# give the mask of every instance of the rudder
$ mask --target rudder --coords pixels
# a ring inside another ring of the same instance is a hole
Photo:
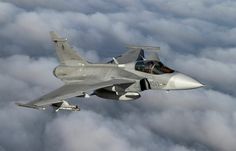
[[[70,65],[74,65],[74,64],[78,65],[78,63],[81,64],[87,64],[87,61],[85,60],[76,53],[69,45],[67,41],[67,39],[63,38],[60,37],[56,32],[52,31],[50,33],[51,38],[54,43],[56,48],[56,53],[58,57],[59,61],[61,64]]]

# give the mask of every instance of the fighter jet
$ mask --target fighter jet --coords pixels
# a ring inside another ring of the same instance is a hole
[[[184,74],[174,70],[168,67],[161,62],[157,53],[160,48],[159,47],[143,46],[128,46],[127,52],[117,57],[115,57],[107,63],[99,64],[92,63],[85,60],[72,49],[65,38],[61,38],[56,32],[50,32],[52,40],[55,45],[58,58],[60,64],[54,69],[53,73],[56,78],[58,78],[64,82],[63,86],[35,100],[25,104],[17,103],[19,106],[37,109],[45,109],[51,106],[57,111],[62,110],[79,111],[80,107],[77,105],[68,104],[69,99],[73,97],[82,97],[87,98],[94,95],[106,99],[125,101],[131,101],[141,97],[140,92],[147,90],[183,90],[203,87],[204,85],[192,78]]]

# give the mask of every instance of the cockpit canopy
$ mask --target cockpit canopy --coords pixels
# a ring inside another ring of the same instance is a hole
[[[137,61],[137,63],[135,65],[135,70],[143,72],[153,74],[155,74],[160,75],[158,74],[172,73],[175,71],[165,66],[162,62],[154,60],[146,60],[144,61]]]

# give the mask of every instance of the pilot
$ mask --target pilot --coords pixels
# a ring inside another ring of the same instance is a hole
[[[154,62],[153,61],[149,61],[147,64],[147,73],[151,73],[152,72],[152,68],[154,64]]]

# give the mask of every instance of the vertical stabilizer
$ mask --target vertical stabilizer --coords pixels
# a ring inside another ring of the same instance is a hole
[[[69,45],[67,41],[67,39],[59,37],[57,33],[53,31],[51,31],[50,34],[53,42],[54,42],[56,49],[56,53],[58,57],[60,63],[66,65],[74,65],[83,64],[87,64],[87,61],[85,60],[76,53]]]

